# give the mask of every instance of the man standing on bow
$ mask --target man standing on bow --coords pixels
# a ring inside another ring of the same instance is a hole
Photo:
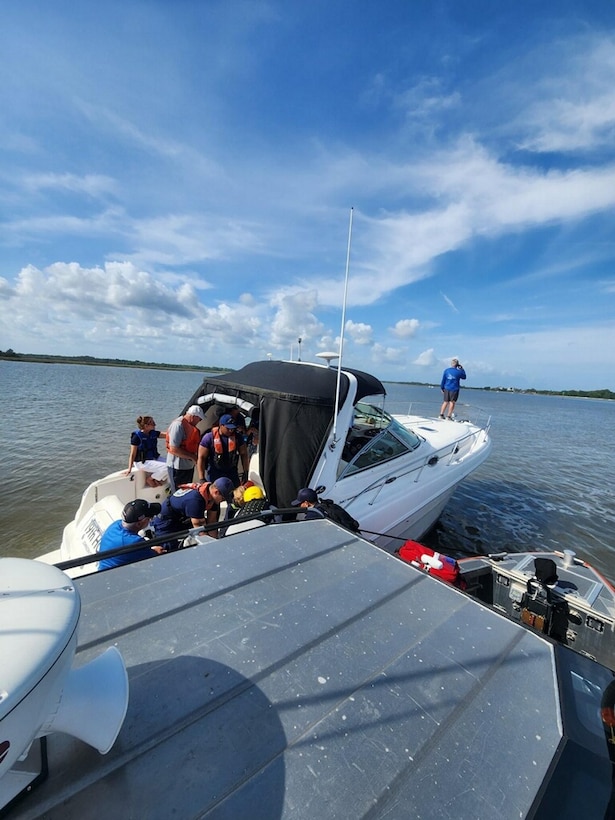
[[[460,386],[460,380],[466,380],[466,374],[464,369],[457,358],[452,358],[450,367],[444,370],[441,381],[441,387],[443,394],[443,401],[440,412],[440,419],[448,418],[450,420],[454,420],[454,408],[459,396]]]
[[[197,472],[199,480],[207,479],[212,482],[219,478],[225,477],[230,479],[236,488],[240,483],[238,466],[241,459],[243,473],[242,480],[248,480],[249,460],[244,437],[238,433],[236,422],[231,414],[227,413],[220,418],[219,426],[215,427],[203,436],[198,447]]]

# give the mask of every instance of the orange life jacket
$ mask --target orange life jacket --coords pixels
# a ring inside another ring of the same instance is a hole
[[[184,436],[181,442],[181,447],[193,455],[197,455],[201,436],[199,429],[191,424],[183,418],[181,420]],[[169,446],[170,446],[168,429],[166,435],[166,441],[167,451],[170,451]]]
[[[225,464],[232,467],[236,466],[238,462],[237,442],[237,438],[235,434],[230,435],[227,437],[227,450],[224,449],[219,427],[214,427],[211,431],[214,448],[214,463],[218,466],[222,466]]]
[[[214,449],[217,454],[222,454],[225,452],[221,438],[219,427],[214,427],[211,431],[213,437]],[[237,449],[236,435],[234,434],[227,437],[229,454]]]
[[[205,511],[208,512],[212,510],[219,510],[219,505],[212,497],[210,493],[210,488],[213,482],[200,483],[198,482],[193,482],[179,485],[180,489],[198,490],[205,502]]]

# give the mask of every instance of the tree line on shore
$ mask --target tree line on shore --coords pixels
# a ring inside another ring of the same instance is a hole
[[[7,360],[15,360],[27,362],[73,364],[80,364],[98,366],[133,367],[155,369],[203,371],[212,372],[226,372],[231,369],[212,366],[189,365],[147,362],[136,360],[101,358],[90,356],[62,356],[42,354],[25,354],[17,353],[10,348],[5,351],[0,351],[0,359]]]
[[[17,360],[27,362],[79,364],[104,366],[135,367],[157,369],[182,370],[214,372],[227,372],[232,369],[215,366],[184,365],[150,362],[135,360],[101,358],[90,356],[61,356],[41,354],[26,354],[18,353],[10,348],[5,351],[0,351],[0,360]],[[587,391],[575,390],[565,390],[559,391],[531,389],[522,390],[486,387],[480,388],[472,388],[467,387],[463,389],[500,390],[506,392],[522,392],[527,394],[552,395],[615,400],[615,392],[605,389]],[[398,382],[402,384],[412,384],[420,386],[435,386],[429,383],[415,382]]]

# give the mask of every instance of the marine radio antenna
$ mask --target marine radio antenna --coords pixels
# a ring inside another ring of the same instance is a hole
[[[339,407],[341,376],[345,322],[347,298],[350,254],[351,247],[353,216],[353,209],[351,206],[350,213],[345,274],[342,310],[340,337],[339,346],[339,356],[337,370],[333,432],[332,445],[332,450],[337,442],[336,430]]]

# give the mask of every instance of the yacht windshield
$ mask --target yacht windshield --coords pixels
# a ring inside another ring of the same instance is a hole
[[[422,441],[420,437],[404,427],[385,411],[375,406],[364,403],[356,403],[353,424],[347,436],[338,471],[338,478],[345,477],[362,470],[409,453],[418,447]]]

